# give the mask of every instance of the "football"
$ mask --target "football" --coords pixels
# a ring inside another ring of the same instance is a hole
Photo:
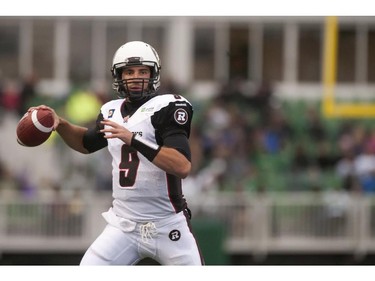
[[[32,112],[27,112],[20,120],[17,126],[16,132],[17,134],[17,142],[21,145],[29,147],[34,147],[40,145],[46,141],[52,133],[54,121],[52,112],[47,109],[41,109],[37,110],[33,110]]]

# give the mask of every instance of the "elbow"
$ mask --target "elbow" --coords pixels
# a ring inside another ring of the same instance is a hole
[[[75,147],[77,146],[69,146],[69,147],[78,152],[82,154],[86,154],[85,155],[92,153],[90,152],[85,148],[80,146]]]
[[[177,176],[182,179],[184,179],[190,174],[191,170],[191,163],[187,161],[187,163],[184,163],[186,164],[180,166],[176,171],[176,176]]]

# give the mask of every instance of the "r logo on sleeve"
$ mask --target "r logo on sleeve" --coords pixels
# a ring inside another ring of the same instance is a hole
[[[174,118],[177,123],[181,125],[185,125],[183,124],[187,123],[188,119],[188,114],[185,109],[180,108],[176,110],[174,114]]]

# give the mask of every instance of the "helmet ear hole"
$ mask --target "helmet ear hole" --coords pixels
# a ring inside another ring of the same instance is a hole
[[[113,66],[111,69],[111,74],[113,79],[118,79],[117,75],[117,71],[115,67]]]

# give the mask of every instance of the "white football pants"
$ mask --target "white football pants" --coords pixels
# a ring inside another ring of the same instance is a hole
[[[196,241],[190,230],[188,220],[183,211],[171,217],[156,222],[140,223],[131,222],[131,226],[120,227],[114,223],[108,223],[103,231],[86,252],[81,261],[80,265],[133,265],[145,258],[149,258],[153,259],[162,265],[201,265],[204,263],[199,251]]]

